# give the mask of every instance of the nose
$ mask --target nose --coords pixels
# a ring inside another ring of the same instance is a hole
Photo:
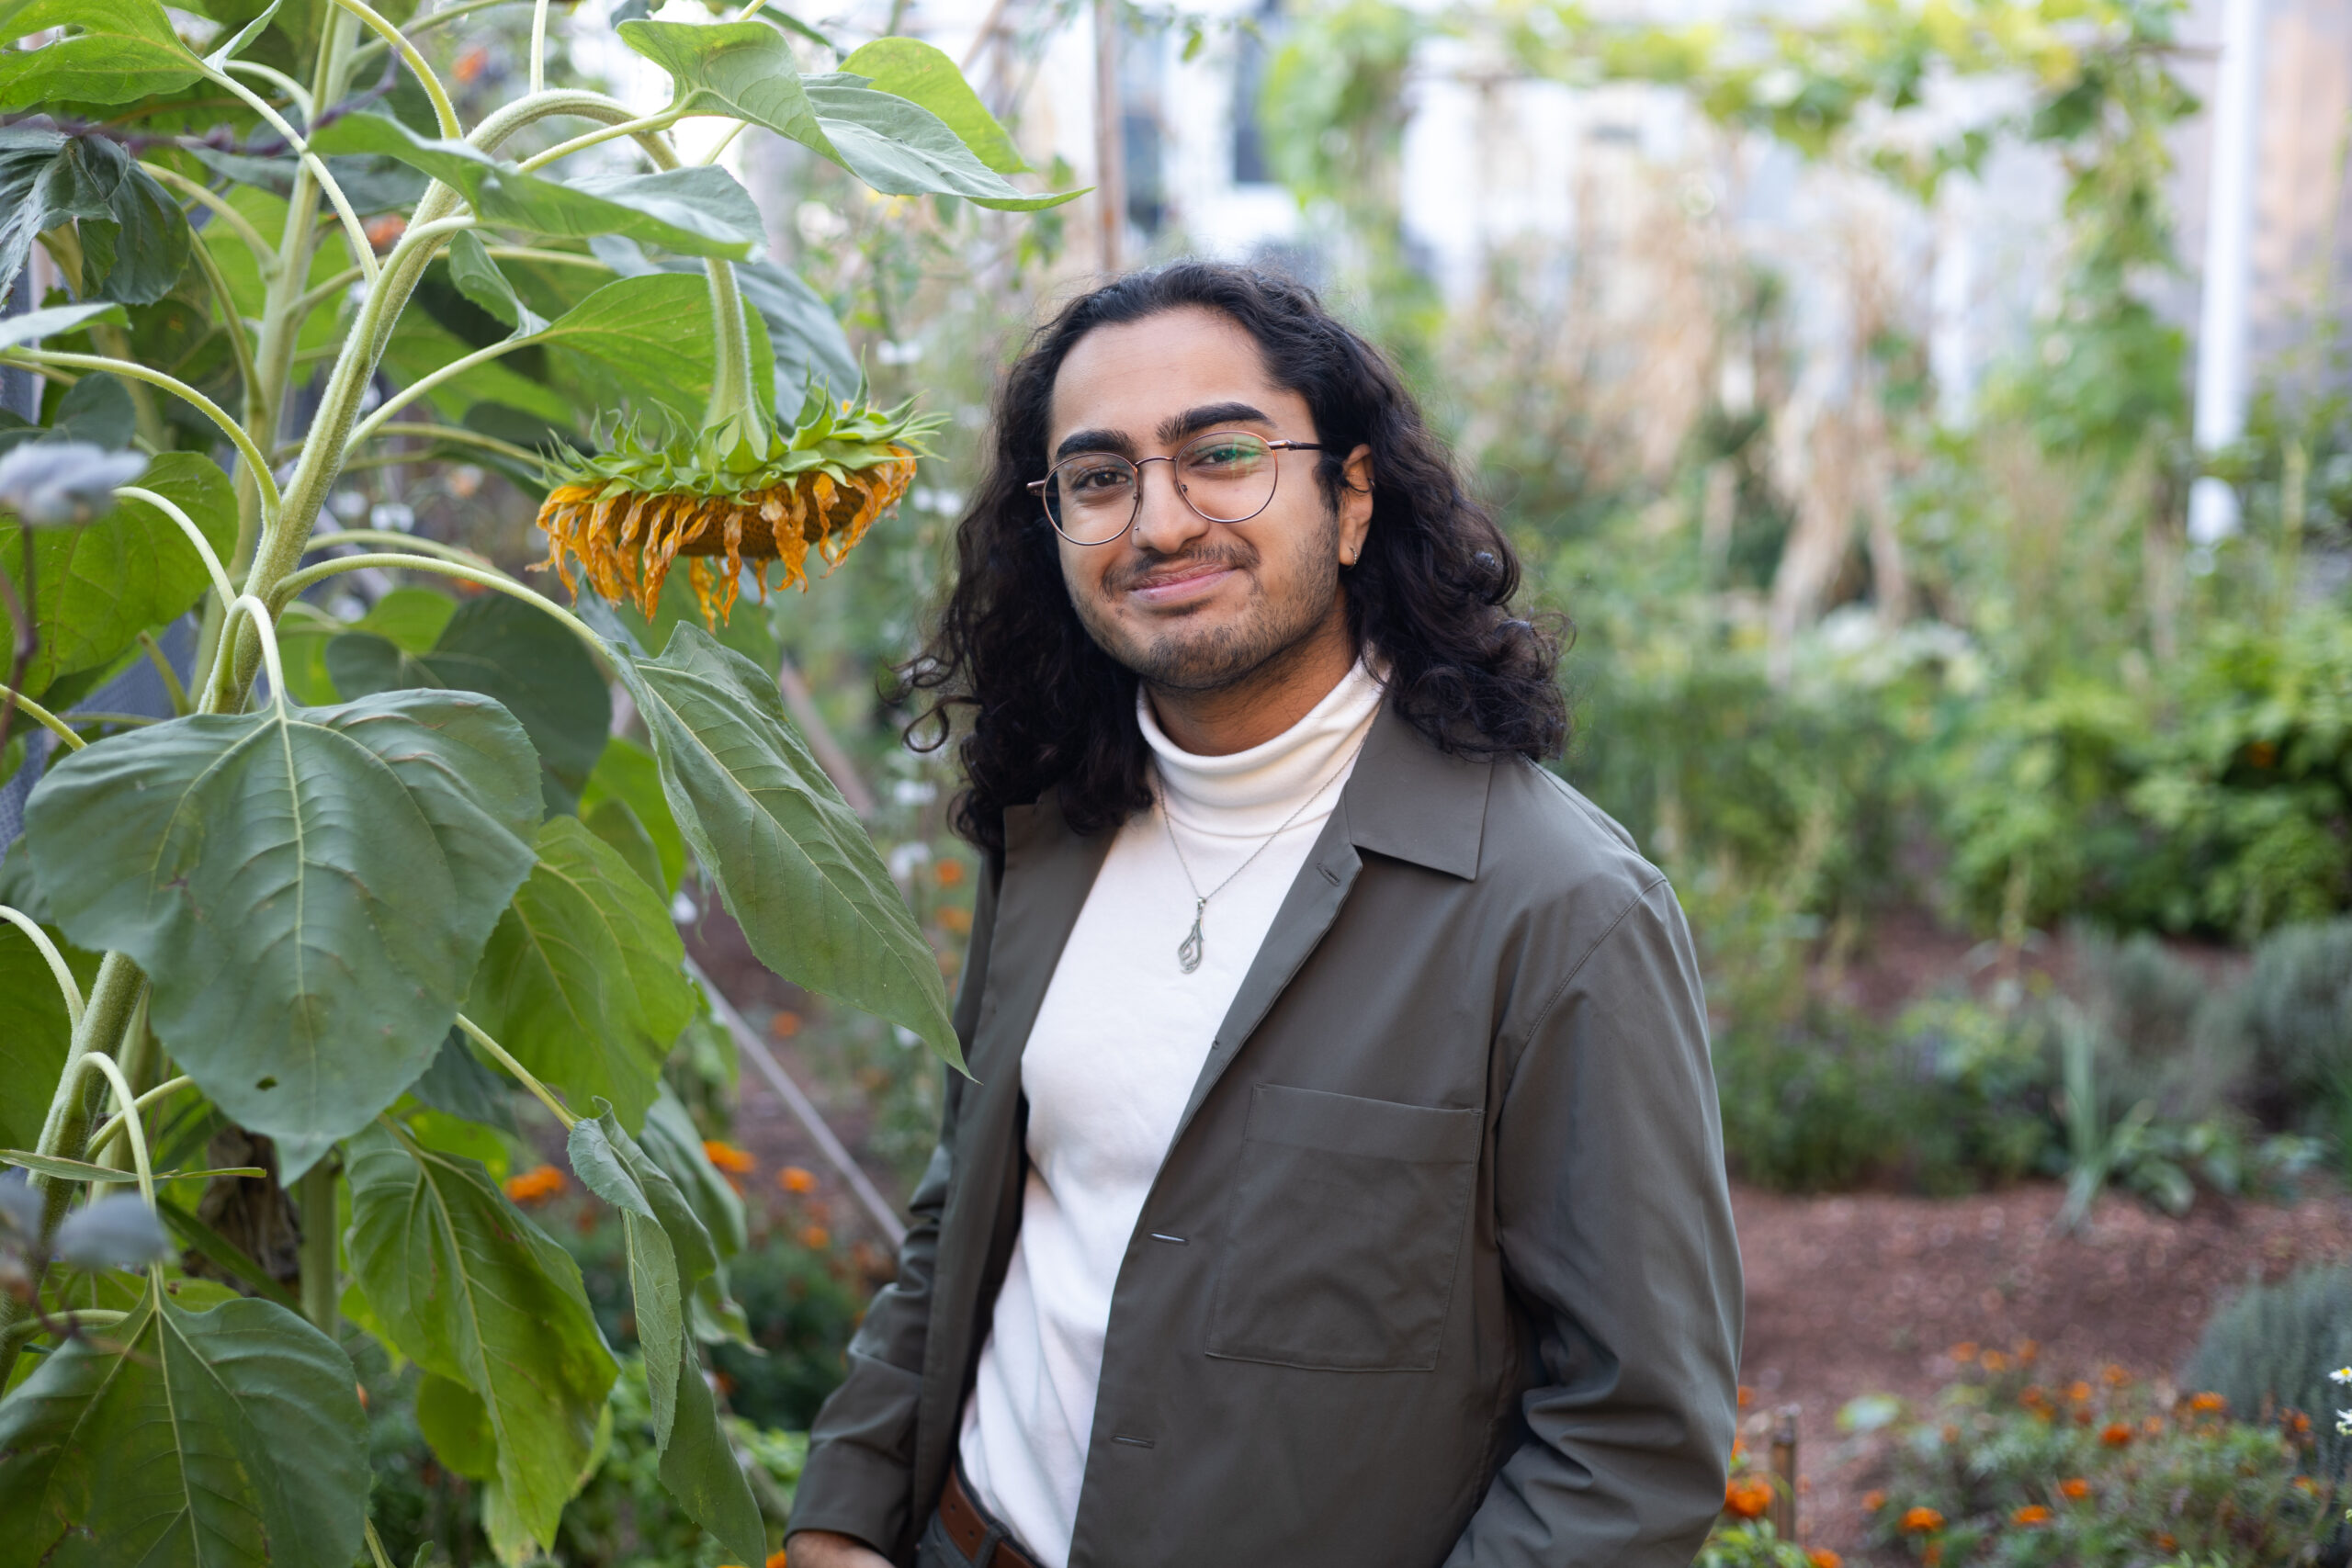
[[[1177,489],[1177,468],[1172,457],[1149,457],[1136,463],[1139,491],[1138,510],[1131,534],[1132,542],[1140,549],[1165,556],[1179,553],[1191,539],[1203,534],[1212,525],[1187,503]],[[1153,483],[1153,466],[1165,465],[1165,482]]]

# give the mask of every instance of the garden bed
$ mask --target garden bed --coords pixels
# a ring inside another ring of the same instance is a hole
[[[2124,1197],[2102,1199],[2083,1235],[2054,1229],[2064,1189],[2044,1182],[1951,1201],[1871,1193],[1803,1199],[1741,1188],[1733,1195],[1748,1290],[1743,1381],[1753,1390],[1749,1416],[1792,1403],[1802,1408],[1802,1537],[1860,1562],[1865,1519],[1860,1500],[1883,1463],[1883,1439],[1838,1432],[1838,1411],[1863,1393],[1894,1394],[1916,1411],[1957,1374],[1952,1348],[1966,1343],[2009,1352],[2031,1341],[2050,1379],[2120,1365],[2142,1378],[2170,1380],[2189,1355],[2213,1309],[2249,1280],[2276,1280],[2303,1264],[2352,1256],[2352,1195],[2313,1180],[2297,1203],[2229,1202],[2205,1195],[2178,1221]]]

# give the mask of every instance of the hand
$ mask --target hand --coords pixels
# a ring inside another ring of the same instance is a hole
[[[789,1536],[785,1546],[791,1568],[893,1568],[888,1560],[854,1538],[822,1530],[805,1530]]]

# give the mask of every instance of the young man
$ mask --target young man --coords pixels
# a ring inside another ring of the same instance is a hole
[[[1069,305],[1009,373],[989,476],[959,534],[960,576],[915,682],[969,712],[958,825],[988,855],[956,1021],[972,1076],[955,1077],[895,1283],[881,1292],[850,1348],[848,1377],[817,1420],[788,1542],[794,1568],[1515,1568],[1689,1563],[1720,1506],[1734,1428],[1741,1294],[1698,975],[1674,894],[1615,825],[1536,763],[1565,739],[1554,636],[1508,609],[1517,566],[1385,361],[1300,288],[1240,269],[1190,264],[1123,278]]]

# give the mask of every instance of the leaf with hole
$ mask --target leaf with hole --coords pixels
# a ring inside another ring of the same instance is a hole
[[[401,692],[326,708],[187,716],[107,739],[55,763],[31,795],[26,813],[36,870],[61,927],[82,946],[123,951],[151,977],[151,1022],[173,1057],[234,1122],[277,1141],[281,1179],[290,1183],[328,1145],[367,1124],[425,1069],[454,1019],[464,987],[509,898],[529,871],[540,803],[537,759],[519,724],[495,703],[468,694]]]
[[[423,1148],[379,1123],[352,1139],[346,1149],[353,1216],[347,1243],[351,1270],[375,1318],[398,1348],[428,1372],[463,1386],[481,1401],[496,1456],[495,1475],[534,1540],[549,1544],[559,1516],[582,1477],[616,1366],[598,1330],[573,1260],[507,1200],[480,1163]]]
[[[664,902],[616,852],[572,817],[554,817],[537,833],[536,863],[492,936],[474,980],[466,1013],[534,1074],[581,1100],[599,1095],[620,1107],[624,1122],[639,1124],[655,1095],[662,1058],[695,1011],[695,993],[683,970],[684,948]]]
[[[130,1317],[114,1328],[72,1339],[50,1355],[0,1404],[0,1553],[8,1568],[110,1568],[135,1563],[162,1568],[347,1568],[360,1553],[369,1483],[367,1427],[349,1357],[328,1337],[286,1308],[260,1300],[236,1300],[194,1313],[150,1290]]]
[[[747,660],[723,647],[698,627],[686,624],[674,632],[662,658],[651,660],[607,644],[651,739],[673,816],[762,962],[782,977],[910,1029],[954,1066],[962,1066],[937,960],[861,825],[788,724],[774,682]]]
[[[311,143],[316,152],[389,155],[458,189],[486,223],[552,236],[577,238],[618,232],[684,254],[746,259],[762,245],[764,230],[756,207],[733,175],[712,164],[640,174],[580,175],[565,183],[527,173],[466,142],[422,137],[388,116],[356,112],[322,127]]]
[[[40,641],[25,674],[25,689],[39,694],[62,677],[110,665],[133,648],[139,633],[186,613],[211,581],[194,547],[175,524],[145,501],[122,500],[111,512],[84,525],[39,528],[34,538],[34,600]],[[233,547],[237,530],[235,500],[229,481],[209,456],[187,451],[156,456],[137,483],[177,503],[224,559]],[[0,570],[14,582],[23,570],[17,520],[0,515]],[[13,642],[14,628],[0,607],[0,648]]]

